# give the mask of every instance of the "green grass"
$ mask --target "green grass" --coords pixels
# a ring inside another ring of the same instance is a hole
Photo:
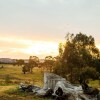
[[[90,86],[100,89],[100,81],[98,80],[94,80],[96,81],[90,81],[89,84]]]

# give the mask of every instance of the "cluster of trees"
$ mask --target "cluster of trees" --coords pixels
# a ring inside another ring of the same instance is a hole
[[[80,77],[84,79],[84,80],[91,79],[89,78],[94,79],[99,79],[100,77],[100,52],[98,48],[96,47],[94,38],[92,36],[88,36],[85,34],[79,33],[75,35],[73,34],[68,33],[66,36],[66,43],[64,45],[62,44],[59,45],[59,57],[58,62],[55,67],[54,72],[60,75],[61,75],[66,78],[70,81],[72,82],[76,82],[78,81]]]
[[[41,62],[39,58],[36,56],[30,56],[28,61],[26,64],[25,61],[22,59],[16,60],[16,61],[15,65],[22,66],[22,71],[25,75],[26,72],[28,72],[32,73],[34,67],[42,68],[41,69],[41,71],[44,72],[44,71],[53,72],[54,64],[56,58],[51,56],[46,56],[43,62]]]
[[[38,67],[39,62],[39,58],[36,56],[30,56],[28,60],[28,62],[26,62],[22,59],[16,60],[16,61],[15,65],[22,66],[22,71],[25,75],[26,72],[28,72],[32,73],[32,71],[34,67]]]

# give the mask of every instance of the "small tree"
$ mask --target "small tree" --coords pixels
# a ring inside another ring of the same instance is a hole
[[[28,63],[26,64],[22,67],[22,71],[25,75],[27,73],[25,72],[30,72],[30,67]]]
[[[48,69],[51,73],[53,69],[54,60],[52,56],[46,56],[45,58],[45,62],[44,62],[47,69],[47,71]]]
[[[19,66],[20,66],[25,64],[23,59],[18,59],[20,60],[16,60],[16,64]]]
[[[30,71],[32,74],[32,70],[34,67],[38,67],[39,62],[39,58],[36,56],[30,56],[29,59],[29,65]]]

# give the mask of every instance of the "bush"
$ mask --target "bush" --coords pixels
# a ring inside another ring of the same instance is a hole
[[[93,79],[94,80],[99,79],[99,72],[97,72],[95,68],[89,67],[85,67],[87,68],[84,68],[81,74],[81,76],[85,79],[83,80]]]

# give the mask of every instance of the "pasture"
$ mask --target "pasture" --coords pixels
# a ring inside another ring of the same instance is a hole
[[[3,64],[4,68],[0,69],[0,83],[1,85],[5,84],[8,79],[9,82],[7,83],[14,84],[18,84],[22,82],[25,82],[38,85],[41,86],[43,85],[43,73],[40,72],[42,71],[38,68],[34,68],[33,70],[33,73],[32,74],[28,73],[24,74],[22,72],[22,66],[16,66],[5,64]]]
[[[40,72],[42,71],[38,68],[34,68],[33,71],[33,72],[31,75],[30,73],[24,74],[22,72],[22,66],[15,66],[7,64],[1,64],[0,66],[4,65],[2,66],[5,68],[0,69],[0,96],[1,100],[44,100],[44,99],[32,96],[30,95],[29,97],[29,94],[16,93],[12,93],[15,92],[16,88],[18,88],[19,83],[24,82],[28,84],[32,84],[37,85],[41,87],[43,86],[43,73]]]
[[[24,74],[22,72],[22,66],[15,66],[8,64],[1,64],[0,66],[4,65],[2,66],[5,68],[1,68],[0,71],[0,100],[51,100],[46,98],[45,99],[43,98],[37,98],[39,97],[32,95],[34,94],[21,93],[16,90],[18,87],[19,83],[24,82],[28,83],[28,84],[32,83],[30,84],[36,85],[42,87],[43,85],[43,71],[42,73],[40,68],[35,68],[34,67],[33,72],[31,75],[30,73]],[[99,81],[95,80],[97,81],[92,81],[89,83],[91,87],[92,86],[100,89]]]

